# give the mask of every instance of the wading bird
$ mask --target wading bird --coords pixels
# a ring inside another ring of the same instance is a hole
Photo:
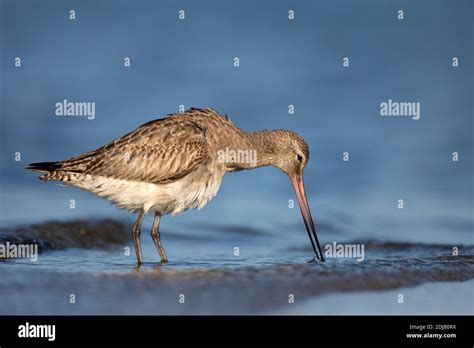
[[[107,199],[119,207],[138,214],[132,233],[138,264],[142,265],[143,261],[140,240],[140,227],[146,213],[151,211],[155,213],[151,234],[163,264],[168,260],[160,238],[159,228],[161,217],[167,214],[175,214],[191,208],[202,208],[217,194],[224,174],[269,165],[279,168],[290,177],[295,190],[306,229],[316,256],[319,260],[324,261],[306,196],[303,178],[303,172],[309,158],[309,148],[303,138],[296,133],[286,130],[247,132],[236,127],[227,116],[222,116],[211,108],[202,109],[192,108],[186,112],[151,121],[139,127],[135,130],[95,150],[63,161],[32,163],[26,168],[34,171],[47,172],[38,178],[47,181],[56,180],[89,191],[100,197]],[[247,152],[257,153],[254,161],[238,161],[234,154]],[[227,156],[221,156],[225,148]]]

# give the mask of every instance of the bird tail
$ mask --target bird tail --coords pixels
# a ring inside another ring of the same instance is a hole
[[[59,162],[39,162],[37,163],[32,163],[27,166],[26,169],[38,172],[52,172],[61,167],[61,163]]]

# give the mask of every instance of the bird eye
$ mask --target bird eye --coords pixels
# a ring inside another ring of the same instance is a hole
[[[300,161],[300,163],[303,159],[303,157],[302,156],[298,154],[297,157],[298,161]]]

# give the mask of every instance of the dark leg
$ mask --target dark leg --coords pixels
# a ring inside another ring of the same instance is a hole
[[[160,213],[156,212],[155,215],[151,231],[151,235],[155,244],[156,247],[159,253],[161,260],[162,263],[167,263],[168,261],[166,254],[161,241],[160,236],[159,228],[161,217]]]
[[[143,264],[143,260],[141,248],[140,237],[141,232],[140,227],[145,215],[145,213],[143,209],[138,213],[138,215],[137,219],[133,227],[132,234],[134,242],[136,252],[137,260],[138,265],[139,265]]]

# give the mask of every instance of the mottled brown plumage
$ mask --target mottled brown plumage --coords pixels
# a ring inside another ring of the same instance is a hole
[[[270,165],[278,167],[292,178],[301,177],[309,157],[309,149],[304,139],[294,132],[283,130],[247,132],[235,126],[227,116],[222,116],[211,108],[201,109],[193,108],[183,113],[176,114],[146,123],[135,130],[95,150],[63,161],[36,163],[31,164],[28,169],[47,173],[39,177],[43,180],[58,180],[89,191],[109,200],[121,208],[140,213],[134,228],[134,238],[138,261],[142,263],[141,250],[139,238],[141,222],[145,213],[151,211],[155,211],[155,220],[152,234],[163,262],[167,261],[159,236],[158,227],[161,216],[167,214],[175,214],[190,208],[202,208],[217,192],[225,172],[232,172]],[[305,224],[312,224],[312,219],[304,214],[304,202],[300,201]],[[295,182],[295,189],[303,190],[303,185]],[[302,190],[301,199],[307,199]]]

